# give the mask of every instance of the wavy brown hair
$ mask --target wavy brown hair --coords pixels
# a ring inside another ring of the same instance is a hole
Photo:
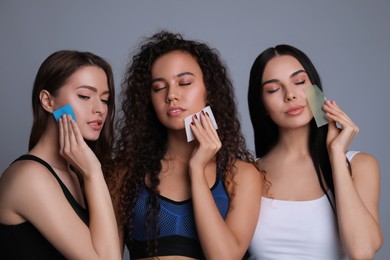
[[[84,52],[72,50],[61,50],[53,53],[46,58],[41,65],[37,73],[34,83],[32,94],[33,123],[30,135],[29,144],[29,151],[35,146],[47,126],[48,121],[54,116],[42,108],[39,97],[41,90],[47,90],[52,96],[58,96],[60,90],[66,83],[69,78],[78,70],[83,67],[90,66],[94,66],[102,69],[106,74],[109,93],[107,117],[100,135],[96,141],[86,141],[102,164],[104,172],[106,172],[105,168],[112,155],[111,151],[113,142],[113,127],[115,108],[115,90],[113,72],[110,64],[102,58],[90,52]]]
[[[183,39],[182,35],[161,31],[148,38],[144,38],[137,53],[131,59],[126,70],[120,95],[122,110],[117,123],[119,133],[115,151],[115,170],[110,177],[111,187],[115,187],[115,191],[111,188],[116,201],[116,208],[120,229],[132,221],[132,210],[138,198],[137,194],[141,187],[145,186],[146,175],[150,181],[150,196],[147,226],[155,228],[157,224],[157,217],[159,205],[157,200],[159,180],[159,174],[162,168],[161,161],[167,151],[167,129],[159,122],[151,101],[151,85],[152,81],[151,70],[153,63],[161,56],[174,51],[179,51],[190,54],[197,62],[202,70],[204,83],[206,88],[208,104],[212,107],[218,126],[218,132],[222,145],[217,154],[218,167],[223,167],[223,181],[228,182],[235,173],[234,163],[237,158],[247,161],[253,162],[252,156],[248,151],[240,127],[232,83],[228,76],[228,72],[216,49],[212,49],[205,44],[197,41]]]

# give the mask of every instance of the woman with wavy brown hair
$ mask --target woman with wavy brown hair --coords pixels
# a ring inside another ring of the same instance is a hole
[[[0,259],[121,259],[116,220],[112,203],[103,173],[111,156],[113,123],[115,107],[115,97],[114,80],[111,66],[106,60],[92,53],[69,50],[61,50],[53,53],[43,61],[36,76],[32,93],[33,124],[30,136],[29,151],[15,160],[2,174],[0,180]],[[66,112],[61,117],[61,111]]]
[[[115,155],[115,170],[110,177],[112,195],[118,218],[120,234],[129,249],[131,259],[152,258],[168,259],[173,256],[180,259],[241,259],[245,253],[252,238],[260,208],[261,175],[254,166],[253,159],[247,149],[240,128],[232,84],[227,71],[216,50],[203,43],[185,39],[179,34],[161,31],[144,41],[127,68],[121,95],[122,109],[119,121],[119,135]],[[200,112],[199,116],[192,116],[190,127],[195,139],[187,143],[185,127],[185,118]],[[210,106],[218,126],[216,131],[209,114],[203,110],[206,106]]]

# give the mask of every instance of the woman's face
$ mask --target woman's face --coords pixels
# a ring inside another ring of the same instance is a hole
[[[264,106],[268,114],[275,123],[281,128],[295,128],[307,125],[311,120],[313,116],[307,101],[304,90],[312,85],[312,84],[306,72],[303,67],[297,59],[289,55],[283,55],[272,58],[266,65],[263,73],[262,88],[262,93]]]
[[[98,139],[107,115],[108,109],[109,90],[108,88],[107,77],[103,69],[95,66],[83,66],[71,75],[63,86],[59,90],[58,96],[54,97],[55,105],[55,110],[67,104],[70,104],[74,111],[77,124],[83,136],[87,140],[94,141]]]
[[[195,59],[188,53],[177,51],[173,51],[158,58],[153,64],[151,74],[152,72],[151,99],[157,116],[161,123],[169,129],[176,130],[184,129],[184,121],[185,117],[198,112],[206,106],[207,100],[207,94],[205,85],[203,81],[203,74],[200,67]]]

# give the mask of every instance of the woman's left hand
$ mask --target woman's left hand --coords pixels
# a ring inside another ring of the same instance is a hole
[[[190,160],[190,167],[201,167],[203,170],[207,164],[215,155],[218,152],[222,145],[216,130],[208,114],[203,112],[200,115],[200,119],[194,116],[193,120],[190,127],[194,134],[196,138],[199,145],[194,149],[193,154]]]
[[[327,138],[327,145],[328,151],[335,151],[340,150],[344,153],[347,151],[350,144],[353,139],[357,134],[359,132],[359,128],[348,116],[336,103],[335,101],[326,100],[324,106],[323,104],[323,109],[326,113],[329,122]],[[337,127],[336,122],[340,125],[341,129]]]

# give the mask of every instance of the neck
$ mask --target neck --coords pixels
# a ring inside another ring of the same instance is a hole
[[[273,151],[277,151],[284,154],[285,158],[292,158],[290,159],[299,158],[310,156],[309,145],[309,133],[310,129],[308,124],[307,126],[301,128],[291,129],[279,129],[279,139]]]
[[[67,170],[69,167],[69,165],[63,157],[59,153],[59,137],[58,124],[54,120],[50,120],[48,124],[40,138],[37,143],[29,152],[30,153],[39,157],[49,163],[53,167],[64,170]]]
[[[188,163],[192,155],[194,147],[198,144],[196,140],[190,141],[192,142],[187,142],[186,135],[184,130],[180,130],[178,131],[168,131],[167,146],[168,147],[167,152],[165,156],[165,159],[172,160],[176,160]]]

